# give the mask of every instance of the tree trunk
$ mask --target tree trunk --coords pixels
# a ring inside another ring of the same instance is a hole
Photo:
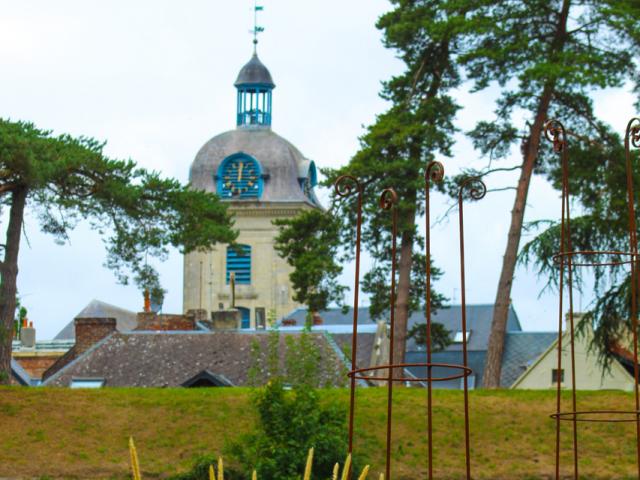
[[[413,230],[406,230],[401,233],[400,244],[400,254],[398,264],[398,281],[395,310],[394,349],[392,360],[394,364],[399,363],[404,363],[410,302],[410,292],[412,261],[412,257],[414,238]],[[413,225],[415,221],[415,209],[402,222],[408,225]],[[402,376],[402,369],[398,369],[395,375]]]
[[[483,387],[488,388],[498,388],[500,384],[501,367],[504,348],[504,341],[511,298],[511,290],[521,235],[527,197],[531,178],[537,157],[542,131],[555,86],[554,82],[550,81],[545,86],[539,100],[534,122],[532,126],[523,151],[523,162],[520,178],[518,182],[507,243],[495,303],[486,361],[483,377]],[[566,40],[566,27],[570,4],[570,0],[564,0],[562,9],[560,13],[554,40],[550,48],[550,58],[556,52],[562,49]]]
[[[16,303],[18,264],[18,257],[27,191],[23,186],[12,191],[12,196],[9,220],[6,236],[5,255],[0,267],[0,384],[8,384],[11,376],[11,360],[13,331]]]

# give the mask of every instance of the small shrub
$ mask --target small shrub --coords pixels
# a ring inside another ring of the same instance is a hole
[[[303,384],[294,386],[290,391],[285,389],[282,380],[276,379],[254,394],[253,403],[259,417],[255,430],[227,446],[227,453],[240,465],[247,479],[254,468],[261,480],[298,480],[305,466],[308,448],[314,448],[314,474],[319,478],[330,478],[335,464],[344,458],[344,454],[347,450],[346,425],[346,411],[335,402],[321,403],[315,389]]]

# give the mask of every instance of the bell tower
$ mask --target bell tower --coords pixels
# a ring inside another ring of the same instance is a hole
[[[216,193],[227,203],[239,234],[236,245],[217,245],[210,251],[188,253],[184,260],[184,311],[195,309],[207,310],[209,316],[214,311],[236,308],[242,313],[241,328],[265,328],[270,320],[276,320],[301,306],[293,298],[293,290],[290,283],[291,266],[275,251],[275,239],[279,232],[273,221],[296,216],[305,209],[321,208],[313,190],[317,182],[315,162],[308,159],[292,144],[272,131],[272,94],[275,84],[268,69],[259,59],[256,51],[257,35],[263,29],[256,24],[254,30],[254,49],[252,57],[241,69],[234,84],[237,91],[236,128],[213,137],[198,152],[190,170],[190,185],[194,188]],[[256,6],[256,13],[263,8]]]

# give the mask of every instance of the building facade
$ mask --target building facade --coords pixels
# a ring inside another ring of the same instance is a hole
[[[242,328],[259,328],[299,307],[294,300],[289,277],[292,268],[275,251],[274,242],[279,230],[272,222],[277,219],[294,217],[304,209],[320,207],[314,191],[317,180],[317,172],[314,162],[304,157],[294,145],[272,131],[272,93],[275,85],[269,72],[254,52],[253,57],[241,70],[235,83],[237,94],[236,129],[215,136],[200,149],[190,169],[190,183],[193,187],[217,194],[229,204],[229,212],[235,216],[235,227],[239,232],[236,248],[222,243],[207,252],[192,252],[184,257],[184,310],[201,309],[210,313],[235,307],[242,313]]]

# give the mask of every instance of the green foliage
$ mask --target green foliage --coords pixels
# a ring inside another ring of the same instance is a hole
[[[257,414],[257,424],[254,432],[240,436],[239,440],[228,445],[226,449],[229,455],[242,466],[247,479],[254,468],[258,472],[258,478],[269,480],[299,480],[300,474],[304,469],[308,449],[314,447],[314,472],[317,478],[330,478],[334,464],[342,461],[347,450],[346,421],[347,416],[344,407],[333,401],[321,402],[315,390],[303,384],[299,385],[287,392],[281,380],[276,379],[254,393],[253,404]]]
[[[593,92],[599,89],[621,87],[631,81],[640,92],[640,75],[634,55],[640,45],[640,3],[632,0],[609,0],[580,2],[569,0],[507,0],[498,2],[466,2],[465,31],[458,45],[457,60],[476,91],[498,86],[500,90],[493,122],[481,121],[468,133],[478,151],[489,159],[484,168],[468,168],[447,183],[447,191],[456,196],[460,177],[468,175],[482,175],[505,168],[494,168],[491,161],[509,156],[513,146],[519,147],[524,159],[533,158],[534,162],[526,162],[510,169],[523,168],[516,198],[523,206],[515,209],[503,271],[509,272],[514,266],[531,172],[543,175],[559,187],[560,159],[545,145],[539,150],[541,124],[547,118],[557,118],[563,122],[571,142],[571,190],[587,213],[572,223],[573,248],[590,250],[617,245],[624,241],[625,233],[619,222],[624,216],[619,204],[623,198],[624,178],[620,176],[619,141],[607,126],[596,117],[593,106]],[[605,342],[615,337],[617,319],[629,318],[623,307],[627,301],[613,300],[615,292],[620,290],[620,271],[596,271],[597,291],[605,296],[586,318],[593,322],[601,354],[607,355]],[[548,277],[553,287],[558,277],[551,258],[559,246],[558,225],[552,222],[536,239],[524,247],[519,258],[536,264],[540,273]],[[512,282],[502,282],[497,297],[507,297]],[[601,326],[609,332],[597,332]],[[532,229],[542,225],[528,225]],[[451,5],[455,2],[437,2]],[[430,2],[407,2],[421,4]]]
[[[252,341],[251,352],[251,364],[248,374],[250,385],[256,386],[263,385],[276,380],[291,386],[305,386],[314,388],[337,385],[344,385],[346,381],[346,370],[344,366],[336,364],[335,352],[326,347],[324,343],[317,343],[314,338],[321,334],[312,334],[307,328],[298,334],[281,334],[276,328],[269,332],[265,348],[256,340]]]
[[[19,298],[16,298],[16,314],[15,316],[13,333],[15,339],[19,339],[23,321],[27,316],[27,310],[24,306],[23,307]]]
[[[0,120],[0,199],[5,206],[11,203],[10,192],[16,189],[27,189],[27,207],[35,213],[44,232],[52,234],[57,242],[63,243],[68,240],[70,231],[81,221],[85,221],[102,235],[107,251],[106,265],[113,269],[121,283],[128,283],[130,270],[141,287],[155,289],[157,276],[147,263],[148,256],[162,259],[167,257],[169,247],[177,247],[183,252],[209,248],[218,242],[233,242],[237,235],[232,229],[232,221],[224,205],[217,196],[182,185],[176,180],[161,178],[159,173],[139,168],[132,160],[115,160],[106,157],[103,152],[104,144],[91,138],[66,135],[55,136],[49,131],[41,130],[29,123]]]
[[[569,188],[575,202],[580,204],[580,214],[571,218],[571,239],[573,251],[629,251],[628,214],[628,198],[626,188],[625,154],[621,138],[609,131],[606,141],[594,146],[578,139],[569,143],[569,167],[570,171]],[[594,335],[591,346],[597,353],[601,362],[608,365],[612,357],[611,347],[617,343],[626,344],[631,327],[631,303],[630,274],[628,265],[599,265],[587,270],[579,268],[573,270],[574,284],[579,285],[585,278],[585,274],[594,276],[596,299],[582,318],[580,328],[593,328]],[[538,274],[548,279],[547,287],[556,289],[560,278],[558,265],[552,258],[560,249],[560,223],[556,221],[534,223],[531,227],[542,231],[523,247],[519,260],[537,269]],[[627,258],[604,256],[591,256],[587,259],[577,256],[576,261],[608,263],[613,259],[625,261]],[[638,157],[637,152],[632,155],[632,168],[633,182],[636,187],[640,184],[640,171],[638,167]],[[556,188],[560,188],[560,169],[550,169],[547,175]]]
[[[290,277],[295,294],[293,300],[305,304],[311,312],[322,311],[334,302],[342,305],[344,292],[347,288],[337,283],[337,278],[343,271],[339,255],[340,247],[340,238],[339,234],[340,222],[331,213],[316,209],[302,211],[296,218],[275,220],[274,224],[280,227],[280,232],[275,241],[275,247],[278,252],[294,269]]]
[[[364,275],[362,282],[362,290],[371,294],[370,312],[373,319],[380,319],[388,315],[390,302],[389,295],[391,287],[391,269],[388,263],[374,265],[371,270]],[[419,252],[414,252],[411,267],[411,283],[409,287],[409,313],[420,310],[425,308],[426,300],[425,296],[426,286],[426,256]],[[433,311],[444,307],[446,297],[432,289],[430,302]],[[431,276],[432,282],[437,281],[442,275],[441,270],[434,266],[432,261],[431,270]]]
[[[435,322],[431,322],[431,340],[432,352],[437,352],[445,349],[453,342],[450,335],[452,333],[444,327],[441,323]],[[420,323],[415,325],[408,331],[408,337],[413,339],[417,345],[426,346],[427,344],[427,323]]]
[[[170,476],[168,480],[210,480],[209,470],[211,465],[217,466],[218,458],[214,455],[202,455],[195,460],[194,465],[189,471],[183,473]],[[224,473],[225,480],[247,480],[251,476],[243,475],[233,468],[226,465],[225,464]]]

